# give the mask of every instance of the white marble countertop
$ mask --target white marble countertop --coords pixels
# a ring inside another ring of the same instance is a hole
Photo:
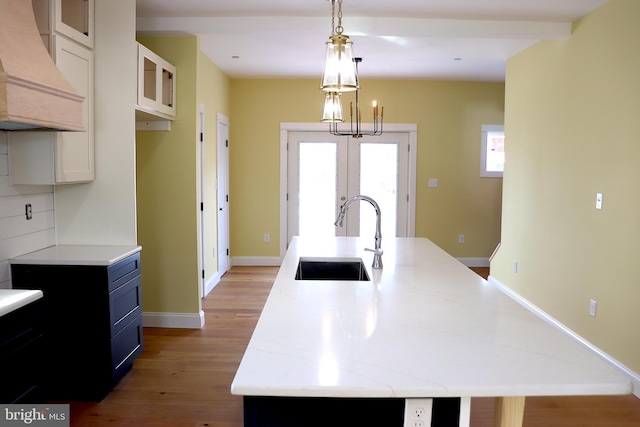
[[[374,397],[443,397],[629,394],[632,386],[629,379],[593,352],[540,318],[474,273],[426,239],[383,239],[383,270],[371,271],[372,254],[363,250],[373,244],[372,239],[334,238],[325,241],[293,239],[250,342],[235,376],[231,389],[233,394],[257,396]],[[373,280],[369,282],[311,281],[294,280],[297,263],[300,256],[357,256],[363,259]]]
[[[109,266],[123,259],[140,251],[142,246],[110,245],[57,245],[15,257],[10,260],[10,264],[31,264],[54,265],[82,265]]]
[[[24,290],[4,289],[0,289],[0,316],[3,316],[30,303],[42,298],[43,294],[41,290]]]

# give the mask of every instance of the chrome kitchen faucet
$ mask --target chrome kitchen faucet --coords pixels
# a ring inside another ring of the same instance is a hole
[[[369,197],[364,195],[357,195],[350,198],[342,205],[339,213],[334,225],[343,227],[343,221],[350,204],[357,200],[364,200],[370,203],[374,207],[376,215],[376,221],[375,244],[374,249],[365,248],[366,251],[374,252],[374,255],[372,269],[382,269],[383,266],[382,261],[382,257],[383,251],[381,247],[381,211],[379,206],[376,201]]]

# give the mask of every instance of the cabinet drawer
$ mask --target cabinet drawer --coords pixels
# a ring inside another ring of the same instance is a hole
[[[110,312],[110,325],[112,337],[119,333],[125,327],[130,323],[133,318],[140,316],[142,312],[141,301],[141,277],[138,276],[115,290],[109,294]]]
[[[5,354],[10,353],[34,338],[41,334],[41,314],[42,300],[37,300],[3,316],[0,319],[0,354]]]
[[[143,339],[142,316],[138,316],[122,329],[119,334],[113,337],[111,341],[112,365],[113,380],[116,382],[126,374],[132,366],[134,359],[143,351]]]
[[[35,402],[40,396],[41,392],[40,383],[42,375],[41,371],[43,348],[41,336],[37,336],[15,349],[11,353],[4,355],[0,355],[0,365],[4,367],[4,371],[0,391],[0,403],[24,403]]]
[[[0,366],[4,368],[0,382],[0,403],[33,403],[42,398],[40,384],[42,375],[43,349],[40,322],[41,300],[38,300],[0,317]]]
[[[108,267],[107,271],[108,279],[108,291],[110,292],[119,287],[133,278],[140,275],[140,253],[136,253]]]

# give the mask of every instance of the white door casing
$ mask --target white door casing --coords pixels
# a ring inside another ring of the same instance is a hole
[[[387,144],[387,149],[397,149],[397,204],[398,210],[396,235],[413,237],[415,233],[415,194],[417,125],[386,125],[383,136],[362,138],[359,142],[349,137],[338,137],[330,135],[326,125],[318,123],[281,123],[281,227],[280,252],[282,257],[292,236],[298,233],[297,205],[299,201],[298,188],[299,173],[297,169],[300,159],[300,146],[306,143],[320,142],[328,146],[333,143],[338,147],[335,151],[338,157],[336,168],[336,209],[349,197],[360,193],[361,170],[360,165],[361,148],[365,146],[377,148]],[[359,203],[351,205],[344,230],[336,229],[336,234],[359,235]],[[395,169],[382,164],[362,178],[365,186],[371,179],[375,180],[378,173],[389,171],[393,174]],[[368,215],[365,207],[362,215]],[[323,224],[328,219],[322,219]],[[383,223],[385,217],[383,209]]]

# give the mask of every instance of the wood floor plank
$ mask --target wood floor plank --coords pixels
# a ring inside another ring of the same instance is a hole
[[[205,316],[205,327],[201,330],[145,328],[144,335],[145,350],[136,361],[133,368],[101,403],[71,402],[71,427],[242,427],[242,397],[231,395],[230,386],[278,271],[278,267],[233,267],[223,277],[221,281],[203,301]],[[527,397],[523,427],[640,427],[640,400],[632,396],[608,396],[604,397]],[[473,398],[471,405],[471,427],[493,427],[494,398]],[[486,277],[489,269],[478,269],[477,273]]]

